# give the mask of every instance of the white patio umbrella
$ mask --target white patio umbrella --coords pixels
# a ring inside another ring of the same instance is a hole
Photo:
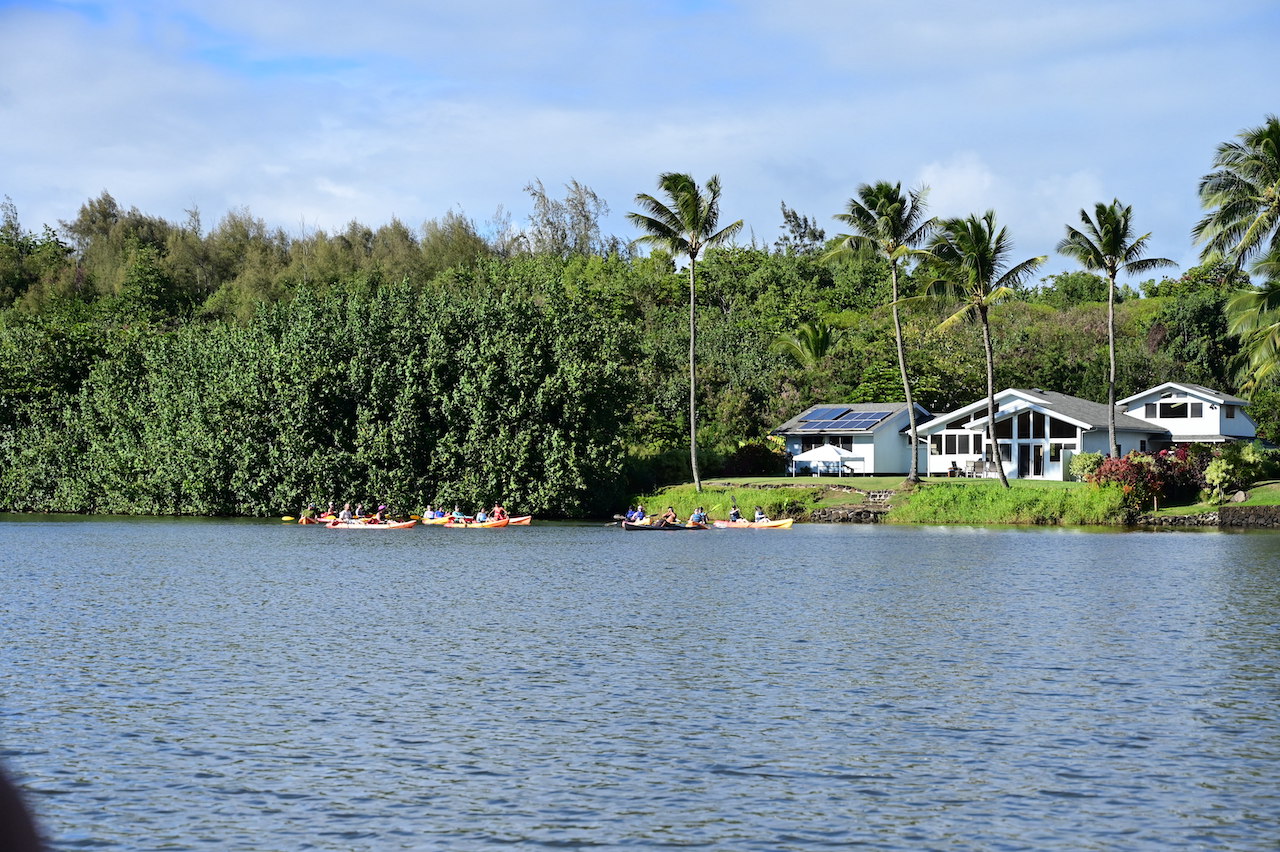
[[[858,458],[856,453],[828,443],[808,451],[792,456],[792,475],[795,476],[795,462],[821,463],[827,465],[837,465],[840,475],[843,475],[845,462]]]

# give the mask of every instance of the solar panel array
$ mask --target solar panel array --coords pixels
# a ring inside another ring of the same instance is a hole
[[[809,413],[808,418],[796,427],[797,431],[854,430],[865,430],[879,422],[890,413],[886,411],[852,411],[847,408],[830,408],[821,408]]]

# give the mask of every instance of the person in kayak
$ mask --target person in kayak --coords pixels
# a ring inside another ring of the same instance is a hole
[[[658,521],[659,525],[664,525],[666,524],[679,525],[679,519],[673,507],[668,506],[665,512],[659,517]]]
[[[635,508],[635,514],[632,522],[639,523],[644,521],[647,516],[643,505],[638,504]]]
[[[488,515],[485,509],[481,508],[476,513],[474,519],[476,523],[486,523],[489,519]]]
[[[766,523],[770,520],[760,506],[755,506],[754,519],[756,523]]]
[[[509,518],[508,514],[503,506],[496,502],[490,514],[491,519],[496,521],[505,520]]]
[[[740,511],[736,504],[733,505],[729,514],[729,521],[735,523],[741,522],[743,519]]]
[[[699,506],[690,516],[688,522],[691,525],[697,524],[702,525],[706,525],[708,518],[703,506]]]
[[[338,515],[338,520],[341,522],[348,522],[352,521],[353,517],[352,509],[350,504],[346,503],[341,511]]]

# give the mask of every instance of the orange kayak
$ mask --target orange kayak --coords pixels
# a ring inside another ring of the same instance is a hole
[[[787,529],[791,527],[793,523],[793,519],[784,519],[759,522],[754,522],[742,521],[738,522],[720,521],[714,521],[714,527],[721,529]]]
[[[411,528],[417,524],[416,519],[403,522],[395,522],[376,524],[358,521],[348,522],[333,521],[325,525],[328,529],[355,529],[378,530],[405,529]]]
[[[531,521],[531,516],[522,516],[518,517],[513,517],[509,519],[509,525],[530,525]]]
[[[511,521],[510,519],[505,519],[493,521],[479,522],[471,522],[455,523],[451,518],[443,525],[448,528],[464,528],[468,529],[485,528],[498,528],[508,526]]]

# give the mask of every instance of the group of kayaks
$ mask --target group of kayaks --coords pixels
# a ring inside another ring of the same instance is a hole
[[[380,530],[409,529],[419,524],[440,526],[453,529],[490,529],[506,527],[510,525],[527,526],[531,524],[531,515],[479,522],[469,519],[458,519],[449,516],[441,518],[421,518],[413,517],[405,521],[391,521],[375,523],[365,519],[356,519],[344,521],[331,517],[297,519],[299,524],[317,525],[332,529],[365,530]]]
[[[648,518],[641,522],[621,521],[622,529],[629,531],[673,531],[717,529],[788,529],[793,525],[793,519],[754,521],[731,521],[715,520],[710,525],[703,523],[689,523],[683,524],[667,522],[660,519]]]

